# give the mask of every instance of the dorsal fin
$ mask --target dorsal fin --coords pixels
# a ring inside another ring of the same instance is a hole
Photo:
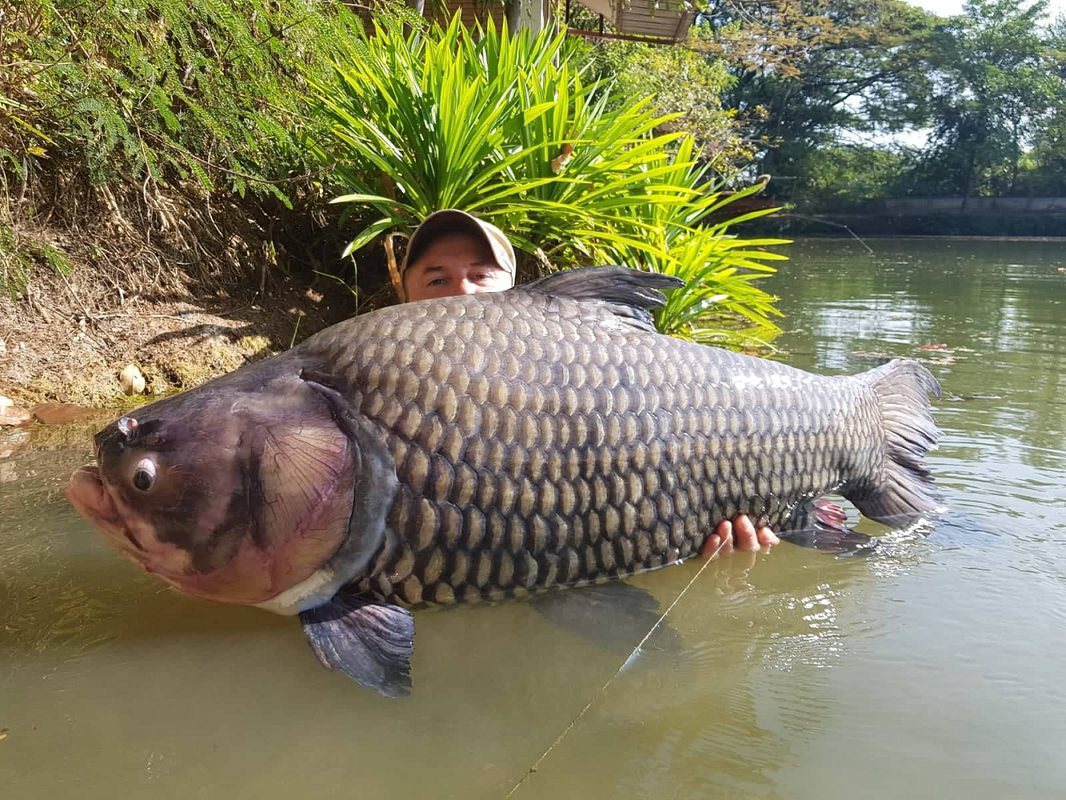
[[[665,305],[666,297],[659,289],[674,289],[684,285],[684,281],[673,276],[619,266],[596,266],[572,269],[553,274],[521,286],[515,290],[590,301],[597,301],[609,304],[617,315],[640,327],[654,330],[653,320],[647,310]]]

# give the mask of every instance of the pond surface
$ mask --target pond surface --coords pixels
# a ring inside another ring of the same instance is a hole
[[[936,416],[946,435],[930,461],[953,509],[928,537],[898,537],[876,557],[850,561],[785,544],[768,553],[713,562],[668,615],[675,637],[657,630],[641,655],[599,694],[626,656],[552,624],[521,602],[420,613],[411,698],[387,701],[318,666],[293,619],[183,597],[125,562],[68,507],[60,491],[71,469],[87,460],[89,435],[19,452],[9,433],[0,439],[0,768],[2,795],[9,798],[203,798],[504,797],[592,699],[596,701],[513,795],[536,798],[1046,798],[1061,795],[1066,777],[1066,681],[1066,343],[1066,243],[872,240],[873,257],[855,243],[819,240],[789,247],[792,260],[766,285],[783,298],[786,361],[828,373],[860,372],[895,354],[922,358],[945,385]],[[701,567],[693,562],[635,580],[668,606]]]

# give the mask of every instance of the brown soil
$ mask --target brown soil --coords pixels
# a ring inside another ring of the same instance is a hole
[[[286,285],[265,300],[229,298],[155,300],[135,299],[108,313],[46,318],[14,313],[10,301],[0,301],[0,392],[23,406],[49,401],[108,407],[130,404],[119,382],[119,373],[128,363],[138,366],[146,380],[145,396],[191,387],[237,368],[245,363],[273,355],[345,316],[343,309],[333,307],[315,290]]]
[[[315,273],[342,274],[349,265],[336,259],[343,246],[333,222],[314,210],[292,211],[241,204],[234,198],[207,198],[188,191],[151,195],[132,189],[123,194],[53,184],[36,187],[23,201],[0,203],[0,223],[16,243],[0,256],[6,278],[15,253],[41,252],[48,248],[61,253],[69,267],[65,274],[40,263],[16,300],[0,295],[0,393],[23,407],[54,401],[109,408],[127,406],[175,390],[190,388],[248,363],[280,352],[356,311],[352,293],[343,284]],[[392,301],[382,264],[358,277],[374,291],[360,302],[363,309]],[[131,398],[123,394],[118,375],[128,363],[138,366],[148,383],[142,396]]]

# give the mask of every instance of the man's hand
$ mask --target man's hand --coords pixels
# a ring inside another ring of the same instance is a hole
[[[705,556],[715,557],[731,555],[735,550],[743,552],[758,552],[777,544],[781,541],[770,528],[764,526],[757,530],[748,515],[740,515],[731,522],[726,519],[719,523],[714,532],[705,542],[701,552]]]

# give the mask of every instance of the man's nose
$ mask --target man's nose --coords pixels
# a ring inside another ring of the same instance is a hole
[[[476,283],[466,279],[463,279],[459,285],[459,294],[466,295],[479,293],[483,291],[482,287]]]

